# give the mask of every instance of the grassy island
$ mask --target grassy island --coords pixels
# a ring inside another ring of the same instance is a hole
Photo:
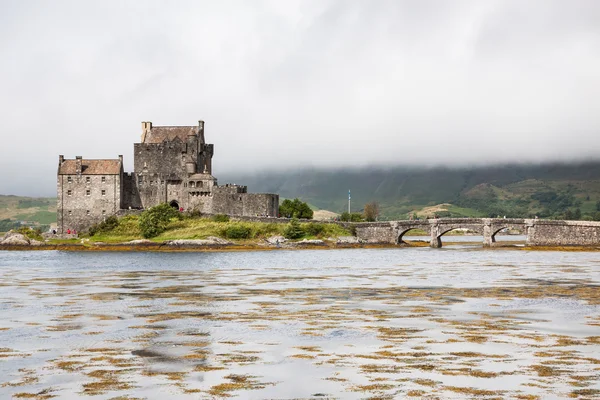
[[[100,224],[92,226],[87,234],[83,235],[96,242],[119,243],[142,239],[146,239],[156,242],[162,242],[172,240],[203,239],[211,237],[216,237],[238,242],[254,241],[275,236],[282,236],[289,240],[304,239],[323,239],[351,235],[350,231],[336,224],[315,222],[301,222],[297,220],[293,220],[287,224],[274,222],[236,221],[225,215],[204,216],[192,213],[181,213],[171,208],[167,205],[158,205],[138,215],[131,215],[120,218],[110,217]]]

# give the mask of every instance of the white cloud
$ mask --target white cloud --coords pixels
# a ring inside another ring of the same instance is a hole
[[[453,164],[517,161],[567,160],[594,157],[598,146],[600,75],[600,2],[591,1],[357,1],[227,1],[213,2],[113,1],[103,2],[55,1],[1,2],[0,12],[0,106],[3,110],[3,144],[0,148],[0,193],[52,194],[58,154],[101,158],[123,154],[131,170],[133,142],[139,139],[141,120],[150,120],[157,125],[191,125],[204,118],[209,142],[215,143],[214,175],[242,167],[246,170],[314,165],[417,164]]]

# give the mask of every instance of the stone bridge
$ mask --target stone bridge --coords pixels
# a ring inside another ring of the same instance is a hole
[[[442,248],[442,236],[451,231],[458,229],[466,229],[483,236],[483,246],[492,246],[496,241],[495,237],[497,233],[506,228],[521,231],[527,238],[526,245],[537,246],[562,246],[577,245],[581,246],[600,245],[600,222],[588,221],[567,221],[534,219],[490,218],[442,218],[438,219],[381,222],[356,224],[356,235],[360,240],[373,243],[402,243],[403,236],[412,229],[424,230],[430,238],[430,246],[434,248]]]

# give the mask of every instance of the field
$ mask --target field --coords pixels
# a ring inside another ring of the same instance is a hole
[[[0,195],[0,232],[7,231],[19,223],[34,227],[45,227],[56,222],[56,198],[36,198],[7,195]]]

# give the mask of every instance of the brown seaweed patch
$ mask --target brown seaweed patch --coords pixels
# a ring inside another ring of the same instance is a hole
[[[102,394],[108,391],[124,390],[128,390],[133,388],[130,382],[119,380],[119,371],[111,370],[97,370],[87,373],[86,375],[97,380],[83,384],[83,390],[82,394],[95,396]]]
[[[546,365],[534,365],[530,367],[530,368],[538,374],[538,376],[542,377],[559,376],[563,371],[559,369],[550,367]]]
[[[43,400],[52,398],[57,397],[51,393],[55,390],[51,388],[47,388],[40,391],[36,393],[28,393],[26,392],[16,393],[12,395],[13,398],[32,399],[39,400]]]
[[[224,377],[226,379],[230,380],[230,382],[219,384],[210,388],[209,393],[214,396],[228,397],[232,396],[229,392],[240,390],[256,390],[265,388],[268,385],[274,385],[274,383],[262,383],[256,380],[257,376],[245,375],[237,375],[231,374]]]
[[[464,394],[476,396],[490,396],[503,395],[504,391],[496,391],[480,389],[469,387],[444,386],[444,389],[452,392]]]
[[[569,397],[574,398],[580,397],[582,396],[586,396],[586,398],[598,398],[595,396],[600,396],[600,389],[578,389],[569,393]]]

